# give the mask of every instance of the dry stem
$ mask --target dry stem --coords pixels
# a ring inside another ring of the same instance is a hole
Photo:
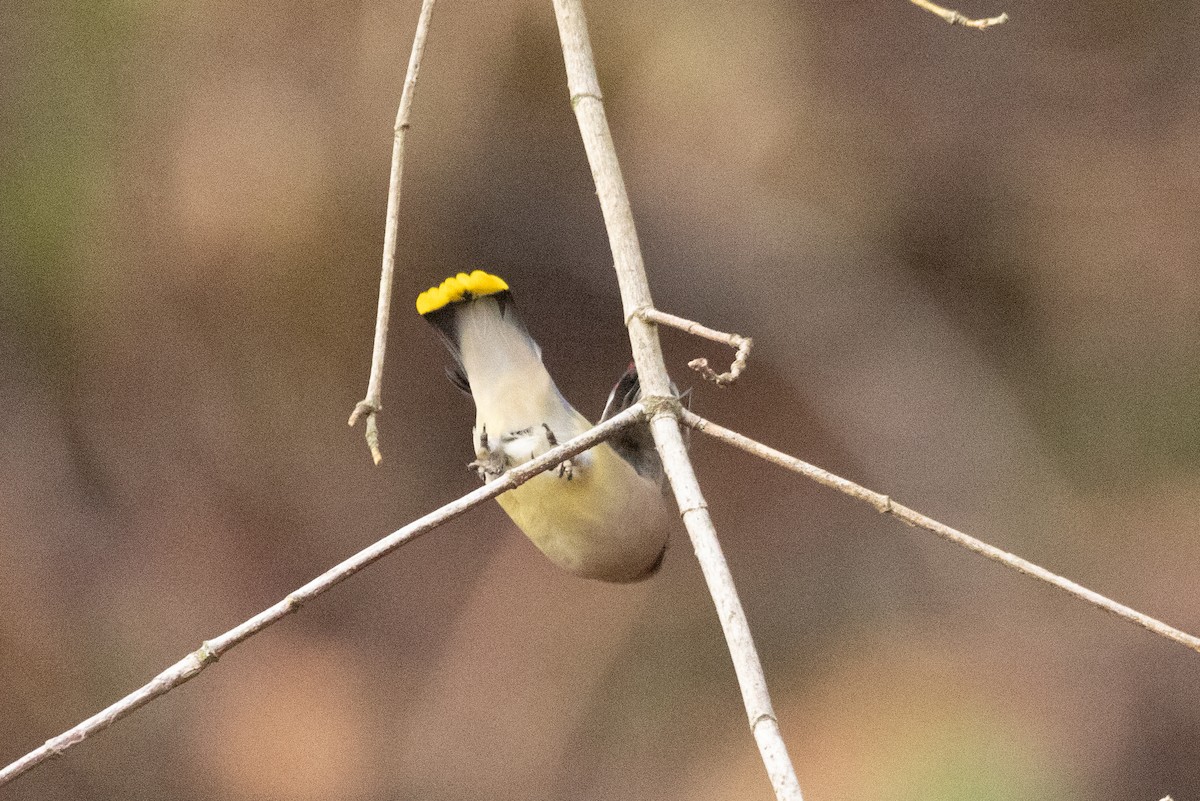
[[[581,0],[554,0],[570,95],[601,206],[621,293],[631,346],[647,407],[652,410],[651,430],[723,628],[751,727],[778,800],[801,801],[801,792],[768,695],[764,674],[729,568],[726,564],[703,496],[688,457],[677,418],[681,407],[672,394],[670,379],[663,360],[656,327],[643,314],[653,306],[632,213],[606,117]]]
[[[697,358],[689,362],[688,366],[719,386],[724,388],[736,381],[746,366],[753,340],[734,333],[726,333],[712,329],[690,320],[660,311],[652,307],[646,307],[637,310],[636,314],[646,321],[677,328],[690,334],[728,345],[736,350],[735,358],[728,372],[718,374],[709,365],[706,358]]]
[[[1117,602],[1024,559],[988,544],[895,502],[888,496],[878,493],[702,418],[687,410],[682,410],[681,419],[687,425],[763,459],[801,474],[821,484],[869,504],[881,513],[892,516],[908,525],[929,531],[953,543],[1047,584],[1085,602],[1145,628],[1158,635],[1200,652],[1200,639]]]
[[[1001,24],[1009,20],[1006,12],[994,17],[974,19],[966,17],[957,11],[948,9],[934,3],[929,0],[909,0],[915,5],[937,15],[951,25],[958,25],[979,30]]]
[[[641,403],[631,407],[582,434],[507,472],[495,480],[399,529],[308,582],[277,603],[225,633],[202,643],[201,647],[162,672],[142,687],[0,770],[0,786],[113,724],[192,678],[230,649],[248,639],[369,565],[430,530],[465,513],[470,509],[529,480],[544,471],[606,439],[617,431],[645,418],[647,410]]]
[[[347,422],[352,427],[364,413],[367,419],[365,436],[375,464],[381,463],[382,455],[379,447],[376,415],[382,408],[382,382],[393,280],[398,226],[398,214],[403,166],[404,147],[415,89],[435,0],[423,0],[394,128],[394,137],[390,173],[378,306],[371,369],[366,397],[356,405]]]

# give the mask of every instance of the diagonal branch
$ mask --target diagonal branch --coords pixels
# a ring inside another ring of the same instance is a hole
[[[1145,628],[1158,635],[1200,652],[1200,639],[1106,597],[1029,561],[988,544],[895,502],[888,496],[876,492],[711,422],[687,410],[680,415],[684,424],[770,462],[801,474],[821,484],[869,504],[881,513],[890,515],[910,526],[927,530],[953,543],[1049,585],[1085,602]]]
[[[435,0],[423,0],[394,128],[394,137],[390,173],[378,306],[371,369],[366,397],[356,405],[349,418],[348,425],[353,427],[361,416],[366,415],[366,427],[365,436],[374,462],[377,466],[383,458],[379,447],[376,415],[382,408],[382,382],[397,243],[399,205],[406,134],[410,126],[411,107]]]
[[[724,632],[751,728],[778,801],[801,801],[801,791],[768,694],[764,673],[732,578],[685,447],[677,419],[682,407],[673,395],[655,326],[637,311],[654,308],[633,217],[605,113],[581,0],[553,0],[563,51],[569,91],[603,215],[621,293],[632,352],[642,386],[644,401],[651,415],[651,430]]]
[[[648,410],[641,404],[636,404],[584,433],[505,473],[495,480],[424,516],[364,549],[308,582],[277,603],[232,629],[212,639],[204,641],[199,648],[159,674],[142,687],[0,770],[0,786],[106,728],[187,681],[212,664],[227,651],[265,629],[364,568],[438,526],[463,514],[472,508],[531,479],[544,471],[606,439],[618,431],[646,417]]]
[[[652,307],[638,309],[636,314],[647,321],[676,328],[690,334],[728,345],[736,350],[735,358],[728,372],[718,374],[709,365],[707,359],[703,358],[694,359],[688,363],[689,367],[720,387],[724,388],[736,381],[745,368],[753,342],[752,338],[733,333],[717,331],[685,318],[663,312]]]

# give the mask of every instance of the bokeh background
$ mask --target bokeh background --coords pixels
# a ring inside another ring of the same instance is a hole
[[[439,4],[416,100],[401,210],[400,244],[378,469],[345,419],[367,385],[392,129],[417,2],[71,2],[6,5],[0,19],[0,762],[12,761],[379,536],[469,490],[471,404],[442,378],[447,358],[410,299],[449,273],[483,266],[506,276],[566,395],[593,417],[629,358],[606,238],[569,104],[550,3],[518,0]],[[752,366],[733,390],[696,386],[693,408],[1191,631],[1200,631],[1200,72],[1200,7],[1193,3],[971,2],[967,14],[1011,13],[1011,24],[982,34],[951,27],[903,2],[617,2],[588,4],[594,47],[657,301],[665,309],[756,337]],[[51,799],[770,799],[710,601],[682,530],[659,577],[636,587],[609,587],[557,573],[491,505],[414,543],[235,651],[185,687],[0,792],[15,801]],[[692,450],[750,619],[803,787],[811,799],[1182,799],[1200,795],[1200,657],[714,442],[695,436]],[[669,331],[665,343],[678,382],[695,385],[685,361],[728,352]]]

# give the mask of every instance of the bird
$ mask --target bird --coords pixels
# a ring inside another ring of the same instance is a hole
[[[518,316],[511,289],[502,278],[479,269],[454,275],[416,297],[417,312],[437,330],[455,360],[446,372],[454,384],[473,399],[477,414],[472,432],[475,460],[470,463],[485,483],[591,428],[592,424],[565,399],[543,363],[541,349]],[[607,582],[628,583],[647,579],[659,571],[666,553],[672,518],[666,500],[662,467],[647,425],[640,421],[601,443],[495,498],[512,521],[550,561],[573,575]],[[631,364],[610,394],[601,417],[601,422],[637,402],[641,393],[636,368]]]

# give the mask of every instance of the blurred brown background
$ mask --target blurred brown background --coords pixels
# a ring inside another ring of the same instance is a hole
[[[71,2],[6,5],[0,25],[0,764],[15,759],[359,548],[476,485],[465,468],[472,408],[443,378],[443,348],[410,306],[414,294],[452,272],[483,266],[506,276],[566,395],[592,417],[629,358],[605,236],[567,95],[549,2],[440,3],[416,101],[402,203],[399,265],[378,470],[345,418],[367,385],[392,124],[419,4],[413,2]],[[589,3],[594,48],[658,303],[665,309],[757,338],[750,370],[734,390],[696,387],[694,408],[1191,631],[1200,631],[1200,357],[1200,13],[1195,3],[971,3],[965,13],[1011,12],[1012,23],[983,34],[950,27],[904,2],[742,2]],[[187,686],[0,792],[7,799],[769,799],[711,604],[682,531],[659,578],[637,587],[608,587],[556,573],[491,504],[415,543],[234,652]],[[760,648],[801,782],[811,799],[1182,799],[1200,795],[1200,657],[804,482],[696,436],[692,449]],[[694,385],[685,360],[728,352],[666,332],[677,380]]]

